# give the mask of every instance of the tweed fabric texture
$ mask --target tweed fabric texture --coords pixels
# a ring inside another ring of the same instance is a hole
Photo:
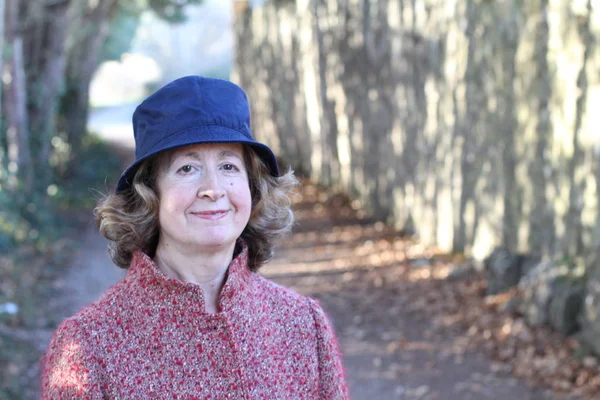
[[[344,399],[348,398],[343,369],[334,332],[317,301],[300,295],[250,271],[247,265],[248,252],[245,246],[229,266],[227,278],[220,297],[220,311],[215,314],[206,314],[202,292],[199,286],[167,277],[156,266],[152,259],[140,252],[135,254],[126,277],[110,289],[97,301],[62,323],[55,333],[43,361],[42,399]]]

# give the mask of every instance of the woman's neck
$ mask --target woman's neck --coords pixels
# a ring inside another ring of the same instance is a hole
[[[180,249],[175,248],[159,241],[155,255],[154,260],[158,268],[168,276],[175,279],[196,284],[202,289],[205,302],[206,311],[210,313],[215,313],[219,311],[218,305],[220,292],[225,282],[228,267],[232,260],[235,245],[226,250],[212,253],[195,253],[191,254]]]

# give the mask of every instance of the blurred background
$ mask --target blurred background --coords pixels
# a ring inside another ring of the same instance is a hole
[[[485,277],[484,297],[512,294],[500,302],[530,327],[543,326],[581,345],[579,361],[587,360],[585,383],[600,381],[595,355],[600,355],[600,53],[596,50],[600,32],[600,14],[593,0],[267,0],[261,1],[185,0],[0,0],[0,328],[0,398],[21,398],[23,379],[36,375],[33,366],[43,348],[28,352],[37,334],[46,335],[59,321],[40,304],[53,297],[52,284],[77,247],[77,235],[90,226],[90,210],[102,193],[106,193],[132,154],[131,113],[140,100],[171,79],[191,74],[230,79],[244,87],[251,100],[254,133],[302,175],[317,184],[348,196],[354,209],[437,252],[459,257]],[[565,380],[574,383],[579,375],[575,373]]]

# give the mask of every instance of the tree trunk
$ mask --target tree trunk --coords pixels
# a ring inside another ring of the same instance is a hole
[[[500,121],[498,122],[500,137],[504,139],[502,144],[502,161],[504,186],[503,191],[503,217],[502,244],[510,251],[515,253],[518,249],[518,238],[516,234],[521,216],[521,196],[516,174],[517,166],[516,154],[517,150],[516,142],[518,126],[515,96],[515,83],[517,79],[516,65],[517,61],[517,52],[520,40],[521,26],[513,20],[502,33],[502,48],[497,50],[500,54],[502,67],[501,74],[503,107]],[[517,4],[515,8],[513,12],[517,12]]]
[[[3,107],[3,86],[1,78],[0,81],[0,184],[2,181],[1,177],[6,176],[7,166],[7,151],[8,147],[6,143],[5,114]],[[5,0],[0,0],[0,78],[4,73],[4,61],[6,44],[5,41]]]
[[[0,0],[0,78],[3,74],[4,62],[5,36],[5,26],[4,22],[5,16],[5,0]],[[0,85],[0,125],[1,127],[3,115],[2,108],[2,96],[3,92],[1,82]],[[4,130],[1,128],[0,126],[0,130]],[[1,139],[1,132],[0,137]]]
[[[7,139],[9,150],[9,171],[14,172],[23,183],[25,192],[30,192],[33,182],[33,172],[31,168],[31,156],[29,144],[27,113],[27,100],[26,81],[23,57],[23,39],[18,31],[19,11],[20,0],[9,0],[6,15],[6,41],[12,49],[9,53],[7,70],[10,80],[8,84],[6,100],[7,106]]]
[[[460,173],[462,177],[458,214],[458,228],[454,235],[453,250],[457,252],[464,252],[467,245],[467,206],[473,201],[478,173],[474,168],[474,163],[477,156],[476,139],[476,131],[479,121],[478,106],[479,96],[478,92],[483,87],[478,82],[479,67],[476,60],[477,44],[476,32],[477,18],[477,12],[475,2],[471,0],[467,2],[467,25],[466,32],[468,43],[467,65],[465,71],[464,80],[466,88],[465,95],[466,120],[469,124],[464,124],[461,128],[462,135],[460,169]]]
[[[62,104],[65,115],[68,138],[72,151],[71,165],[76,163],[82,147],[82,140],[85,134],[89,110],[89,89],[91,80],[99,61],[102,47],[109,33],[110,22],[117,5],[117,0],[100,0],[92,10],[87,6],[88,2],[78,2],[74,3],[72,19],[76,20],[72,25],[72,34],[75,39],[69,52],[67,71],[68,78],[66,91]]]
[[[550,141],[552,133],[552,128],[550,104],[552,90],[551,85],[551,77],[548,63],[549,33],[548,11],[549,5],[548,0],[541,0],[539,21],[537,26],[536,33],[537,38],[534,51],[534,64],[536,68],[535,79],[533,83],[537,89],[535,93],[536,98],[538,119],[536,129],[535,158],[530,169],[530,174],[532,186],[533,207],[530,217],[530,228],[528,241],[530,249],[533,253],[548,254],[552,252],[552,240],[554,236],[552,218],[550,207],[546,194],[548,183],[552,178],[552,168],[549,158]]]
[[[595,239],[594,245],[595,247],[595,261],[593,265],[595,265],[600,269],[600,201],[597,201],[596,206],[596,216]],[[595,179],[596,187],[600,187],[600,143],[596,148],[593,155],[595,167]]]
[[[70,0],[62,0],[45,4],[43,16],[40,24],[45,35],[41,36],[39,46],[36,42],[33,46],[41,52],[35,56],[39,63],[35,65],[35,86],[30,90],[36,101],[32,102],[29,115],[32,135],[36,136],[36,176],[43,184],[47,183],[51,150],[51,141],[55,132],[57,111],[60,93],[64,85],[66,58],[66,39],[69,26],[67,16]]]
[[[584,190],[585,179],[579,171],[584,161],[584,153],[580,141],[580,137],[582,126],[584,113],[587,107],[588,85],[588,81],[587,68],[592,54],[594,43],[593,34],[590,29],[591,5],[591,0],[587,0],[587,14],[578,27],[579,35],[582,41],[584,50],[582,64],[578,74],[577,83],[578,95],[576,101],[576,110],[574,131],[573,138],[573,153],[568,164],[568,173],[570,185],[569,198],[569,206],[565,222],[566,230],[565,234],[564,253],[572,257],[579,255],[583,250],[583,241],[582,234],[583,226],[581,217],[584,203],[582,199]]]
[[[317,45],[319,92],[322,113],[321,124],[323,131],[323,156],[321,169],[322,183],[329,185],[333,184],[339,180],[339,170],[337,148],[337,128],[335,110],[335,105],[328,99],[327,92],[327,58],[324,37],[325,33],[322,24],[321,20],[325,14],[326,10],[321,1],[312,3],[312,10],[314,17],[314,25],[313,30]]]

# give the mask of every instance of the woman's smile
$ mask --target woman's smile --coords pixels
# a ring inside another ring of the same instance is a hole
[[[202,219],[211,220],[218,220],[222,218],[223,218],[229,214],[229,210],[216,210],[214,211],[206,211],[192,212],[191,214]]]

